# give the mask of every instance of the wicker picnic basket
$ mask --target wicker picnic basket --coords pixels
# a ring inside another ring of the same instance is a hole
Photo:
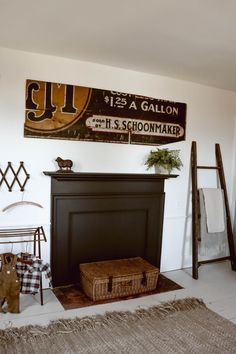
[[[109,299],[120,297],[124,297],[136,294],[147,292],[155,289],[157,284],[159,269],[149,263],[145,260],[139,257],[125,259],[88,263],[80,264],[80,283],[82,288],[86,295],[94,301]]]

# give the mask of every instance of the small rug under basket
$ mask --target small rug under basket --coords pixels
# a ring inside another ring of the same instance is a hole
[[[105,354],[158,354],[191,354],[224,354],[228,353],[235,354],[236,342],[236,325],[218,315],[206,307],[202,300],[193,297],[169,302],[147,309],[140,309],[133,312],[111,312],[104,315],[98,315],[91,317],[57,320],[46,327],[32,326],[17,328],[9,328],[5,330],[0,330],[0,354],[40,354],[44,353],[57,354]]]
[[[183,288],[178,284],[159,273],[158,281],[156,289],[150,292],[131,296],[106,300],[97,301],[95,302],[89,299],[82,290],[79,285],[80,284],[55,288],[52,290],[64,308],[66,310],[91,306],[96,304],[100,304],[109,303],[121,300],[130,299],[148,295],[161,293],[169,291],[178,290]]]

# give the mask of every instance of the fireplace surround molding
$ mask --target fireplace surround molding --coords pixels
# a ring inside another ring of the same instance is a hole
[[[178,177],[175,175],[145,174],[111,173],[94,173],[56,172],[44,171],[44,174],[51,177],[51,263],[53,287],[77,283],[79,279],[79,263],[125,258],[140,256],[159,268],[161,260],[161,251],[165,193],[164,186],[166,179]]]

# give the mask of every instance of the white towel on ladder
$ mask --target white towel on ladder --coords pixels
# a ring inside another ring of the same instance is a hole
[[[225,228],[224,207],[223,209],[224,198],[222,189],[214,188],[202,188],[203,192],[205,207],[206,215],[207,229],[208,233],[222,232],[226,229]]]

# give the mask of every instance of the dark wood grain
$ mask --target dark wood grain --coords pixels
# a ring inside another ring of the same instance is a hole
[[[162,232],[165,194],[164,189],[164,179],[176,177],[176,175],[124,174],[94,173],[56,173],[44,172],[51,177],[51,263],[53,282],[53,287],[77,283],[79,279],[79,264],[82,263],[140,256],[159,268],[161,259]]]

